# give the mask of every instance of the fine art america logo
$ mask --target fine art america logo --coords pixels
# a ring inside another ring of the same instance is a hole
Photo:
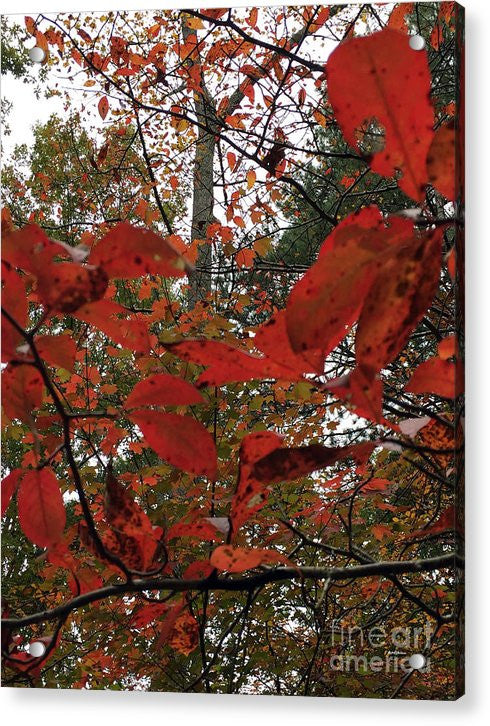
[[[430,671],[430,659],[425,654],[429,652],[434,629],[428,622],[422,627],[395,627],[390,629],[379,626],[363,629],[357,626],[347,627],[340,625],[334,620],[331,625],[330,642],[331,646],[336,648],[337,652],[331,655],[329,663],[331,670],[346,672],[365,672],[406,673],[416,670],[426,673]],[[373,650],[377,650],[377,654],[372,655]]]

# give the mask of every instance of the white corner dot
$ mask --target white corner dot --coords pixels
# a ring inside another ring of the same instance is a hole
[[[419,51],[424,49],[425,47],[425,41],[423,37],[419,35],[411,35],[409,41],[409,45],[412,50]]]
[[[45,60],[46,56],[45,52],[40,46],[35,46],[29,50],[28,54],[31,61],[35,63],[41,63]]]
[[[36,657],[40,657],[45,654],[46,647],[41,641],[36,641],[29,644],[28,648],[28,652],[30,656]]]
[[[419,670],[425,666],[426,662],[424,655],[417,653],[412,655],[409,659],[409,664],[411,668],[415,670]]]

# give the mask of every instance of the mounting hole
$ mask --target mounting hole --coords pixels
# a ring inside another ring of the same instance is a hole
[[[423,37],[417,34],[416,35],[412,35],[409,40],[409,45],[412,50],[419,51],[424,49],[425,47],[425,41]]]
[[[43,656],[45,652],[46,648],[44,644],[38,640],[34,642],[30,643],[27,650],[30,655],[37,658]]]
[[[425,666],[426,662],[426,658],[421,653],[417,653],[412,655],[409,659],[409,664],[412,669],[416,670],[420,670]]]
[[[28,54],[31,61],[35,63],[41,63],[45,60],[46,56],[46,52],[39,46],[35,46],[29,50]]]

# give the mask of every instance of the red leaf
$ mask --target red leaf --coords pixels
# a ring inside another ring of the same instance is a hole
[[[44,647],[43,653],[38,656],[34,656],[27,652],[16,647],[10,651],[9,656],[5,656],[5,662],[10,666],[21,672],[25,672],[34,678],[39,678],[42,667],[46,664],[47,660],[52,656],[61,637],[61,630],[56,637],[56,641],[53,645],[54,635],[50,635],[37,637],[30,641],[29,646],[38,643],[42,644]],[[45,652],[49,649],[49,653]]]
[[[90,267],[71,262],[61,262],[48,265],[38,272],[37,292],[43,303],[48,309],[68,313],[72,313],[84,304],[102,298],[107,288],[108,278],[105,270],[99,267]]]
[[[216,548],[211,555],[210,562],[212,566],[219,570],[236,573],[255,568],[265,563],[282,563],[287,565],[291,564],[287,557],[278,552],[268,549],[254,549],[233,547],[230,545],[223,545]]]
[[[100,268],[80,264],[76,249],[66,244],[50,240],[42,229],[30,223],[21,229],[7,231],[2,246],[2,259],[15,266],[37,277],[37,294],[46,308],[70,313],[86,302],[99,299],[104,295],[108,280],[106,272]],[[72,261],[55,262],[54,258],[70,256]]]
[[[109,110],[109,104],[108,100],[106,96],[104,96],[99,100],[98,105],[98,110],[99,114],[103,120],[105,119]]]
[[[3,517],[7,510],[10,502],[19,485],[21,480],[25,473],[25,470],[19,469],[14,469],[1,481],[1,516]]]
[[[356,336],[356,361],[375,371],[379,371],[394,359],[406,344],[414,327],[421,320],[436,294],[439,282],[441,263],[443,231],[441,226],[429,234],[415,237],[411,224],[408,220],[403,220],[404,226],[398,225],[399,232],[392,242],[392,250],[385,258],[381,269],[367,295],[359,318]]]
[[[438,355],[442,360],[446,360],[457,355],[457,340],[455,335],[450,335],[439,342],[438,347]]]
[[[211,435],[201,423],[190,417],[148,410],[132,411],[129,417],[141,430],[146,441],[160,457],[174,466],[191,474],[206,476],[212,480],[216,479],[217,467],[217,457],[215,444]]]
[[[105,510],[106,520],[112,528],[130,536],[141,536],[146,534],[154,539],[153,528],[151,522],[146,514],[132,496],[118,481],[109,471],[106,478],[106,489],[104,506]]]
[[[309,32],[313,33],[323,26],[328,19],[329,19],[332,8],[330,6],[326,6],[319,9],[318,15],[312,20],[309,26]]]
[[[384,492],[392,486],[392,483],[389,479],[373,478],[366,483],[362,488],[361,493],[380,492]]]
[[[147,321],[142,318],[134,317],[130,319],[115,317],[120,314],[127,315],[128,311],[120,305],[107,299],[103,299],[82,306],[75,311],[74,316],[81,320],[97,327],[115,342],[127,348],[136,352],[149,353],[153,347]]]
[[[40,227],[34,224],[29,224],[20,229],[8,229],[3,231],[2,248],[2,259],[14,267],[19,268],[36,276],[42,271],[44,267],[50,264],[57,255],[66,256],[66,251],[64,247],[52,241]]]
[[[223,539],[221,535],[213,524],[205,519],[201,519],[191,522],[183,520],[175,524],[168,530],[167,537],[168,541],[175,538],[190,537],[195,537],[202,541],[214,541]]]
[[[417,367],[405,389],[407,392],[419,394],[430,393],[446,398],[452,399],[461,393],[461,387],[456,384],[456,367],[454,363],[434,357],[421,364]]]
[[[17,496],[18,513],[20,525],[24,533],[32,542],[40,547],[50,547],[61,538],[66,523],[66,514],[62,496],[58,482],[52,470],[44,468],[40,470],[31,470],[25,473],[20,484]]]
[[[181,255],[169,239],[161,237],[150,230],[138,227],[123,222],[117,224],[108,234],[99,241],[91,253],[90,260],[91,264],[103,266],[109,277],[128,279],[140,277],[146,274],[152,274],[170,277],[182,277],[190,268],[189,264]]]
[[[165,603],[153,602],[144,605],[137,610],[137,612],[132,614],[131,619],[131,627],[138,629],[143,628],[158,619],[169,610],[169,605]]]
[[[120,531],[107,528],[101,535],[102,542],[105,550],[121,559],[129,569],[140,572],[148,571],[152,566],[157,546],[156,535],[150,536],[147,532],[140,535],[127,535]],[[89,532],[85,522],[80,522],[78,528],[80,540],[95,556],[104,560],[94,542]],[[111,563],[107,563],[109,567],[119,573],[119,568]]]
[[[284,309],[275,313],[268,321],[257,328],[254,340],[254,345],[268,357],[271,361],[275,361],[285,368],[291,369],[288,377],[292,374],[296,377],[301,377],[303,373],[323,372],[323,355],[320,355],[314,366],[302,355],[294,352],[289,339],[286,322],[286,310]]]
[[[281,446],[283,441],[283,437],[273,432],[261,431],[246,435],[241,442],[239,457],[239,473],[237,489],[232,501],[231,512],[232,525],[234,533],[259,510],[263,507],[266,502],[268,493],[264,486],[262,481],[255,480],[251,474],[254,463]]]
[[[43,387],[43,381],[40,373],[37,369],[30,365],[10,365],[2,372],[2,404],[5,412],[10,420],[18,419],[28,423],[32,421],[35,410],[40,407],[42,401]]]
[[[391,13],[387,24],[389,28],[402,31],[407,32],[408,28],[407,26],[406,17],[414,11],[414,2],[402,2],[395,5],[395,6]]]
[[[327,383],[325,387],[345,402],[350,409],[357,415],[378,423],[393,425],[384,418],[382,410],[383,385],[378,375],[373,375],[371,370],[358,365],[351,373],[346,376]]]
[[[246,20],[247,24],[248,24],[252,27],[255,27],[257,23],[258,15],[258,9],[257,7],[253,7],[250,12],[249,16]]]
[[[35,338],[35,345],[40,356],[48,363],[56,367],[60,367],[72,372],[74,368],[77,346],[75,340],[68,334],[60,335],[40,335]]]
[[[288,301],[286,311],[287,328],[293,350],[317,361],[334,349],[359,315],[359,322],[356,335],[356,357],[358,364],[376,373],[395,357],[406,342],[413,328],[421,318],[430,304],[437,289],[441,259],[442,228],[439,228],[425,236],[416,234],[410,220],[394,217],[383,220],[378,208],[370,207],[347,218],[335,228],[323,244],[317,261],[294,287]]]
[[[201,579],[209,577],[213,573],[213,568],[207,560],[198,560],[191,563],[185,570],[182,577],[188,580],[197,579]]]
[[[426,50],[415,51],[410,48],[407,35],[386,27],[383,31],[366,36],[348,39],[337,47],[329,57],[326,67],[329,100],[332,104],[335,116],[348,143],[354,147],[358,145],[359,129],[365,121],[376,119],[385,129],[385,148],[372,156],[371,166],[374,172],[391,178],[399,169],[402,175],[398,182],[401,189],[410,197],[416,200],[423,199],[427,180],[426,160],[433,136],[434,113],[430,100],[430,76]]]
[[[28,308],[27,296],[24,279],[13,269],[2,263],[2,309],[8,313],[22,329],[25,329],[27,324]],[[25,342],[22,336],[7,319],[6,316],[2,315],[2,328],[1,332],[2,338],[2,362],[6,362],[18,358],[17,350],[17,346]]]
[[[458,513],[454,505],[451,505],[441,513],[434,523],[428,526],[417,530],[407,535],[407,539],[410,539],[436,535],[447,531],[458,532],[463,535],[465,527],[458,516]]]
[[[317,470],[330,466],[341,460],[352,457],[357,461],[363,461],[367,459],[375,446],[371,441],[350,446],[337,448],[328,448],[318,444],[303,447],[276,449],[255,463],[250,474],[257,480],[270,483],[293,480]]]
[[[136,384],[125,403],[125,409],[129,409],[147,405],[162,406],[178,406],[204,403],[204,399],[194,386],[182,379],[171,375],[170,374],[156,374]]]
[[[245,382],[257,379],[271,378],[278,379],[290,379],[298,376],[289,369],[267,358],[252,355],[246,351],[215,340],[196,339],[198,340],[189,340],[179,343],[167,344],[166,349],[181,358],[209,368],[199,376],[197,383],[199,387],[218,386],[232,382]]]
[[[428,181],[445,197],[450,200],[456,199],[456,155],[455,132],[454,122],[439,127],[435,133],[432,143],[428,152],[427,163]]]
[[[286,310],[287,330],[293,351],[304,356],[322,372],[324,356],[332,351],[344,337],[358,316],[367,293],[372,283],[376,271],[374,263],[382,258],[399,226],[408,224],[405,220],[393,219],[394,229],[387,227],[378,209],[373,206],[349,216],[338,225],[324,241],[317,261],[294,286],[289,297]]]

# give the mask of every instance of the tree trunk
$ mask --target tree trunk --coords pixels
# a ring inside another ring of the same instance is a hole
[[[202,71],[200,84],[203,93],[194,93],[194,106],[196,117],[199,124],[195,152],[193,178],[193,193],[191,231],[191,241],[206,238],[208,225],[214,218],[214,156],[216,143],[215,136],[215,118],[216,110],[214,102],[206,87]],[[189,274],[189,283],[188,306],[190,310],[211,291],[211,278],[212,248],[209,243],[199,244],[195,270]],[[182,30],[184,42],[194,31],[187,26],[184,15],[182,25]]]

